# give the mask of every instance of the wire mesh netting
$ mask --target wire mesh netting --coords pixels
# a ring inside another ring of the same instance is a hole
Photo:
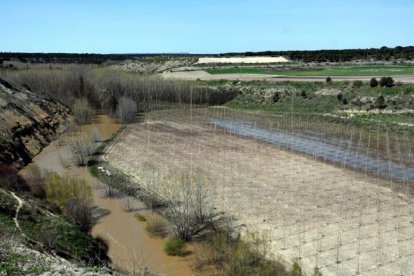
[[[136,178],[138,183],[149,174],[145,171],[149,164],[157,173],[151,174],[155,178],[166,172],[179,172],[185,170],[199,170],[209,177],[209,198],[217,211],[232,216],[242,235],[249,231],[266,233],[275,258],[281,257],[288,261],[297,260],[307,272],[317,267],[323,274],[354,275],[410,275],[414,273],[414,211],[412,197],[414,181],[414,136],[409,133],[393,133],[385,130],[369,130],[311,114],[283,113],[271,115],[216,107],[166,106],[159,105],[145,116],[143,123],[128,126],[109,150],[107,158],[113,166]],[[153,186],[158,184],[153,178]]]

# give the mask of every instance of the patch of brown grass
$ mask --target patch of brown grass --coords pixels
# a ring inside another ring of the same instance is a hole
[[[166,237],[167,233],[167,226],[165,221],[159,216],[155,214],[146,217],[147,222],[145,226],[145,230],[152,236],[157,237]]]
[[[193,268],[197,273],[202,274],[207,273],[217,275],[277,275],[285,276],[290,275],[284,264],[278,261],[271,260],[267,254],[267,244],[265,240],[252,234],[249,237],[249,242],[245,242],[238,239],[236,240],[231,239],[225,231],[218,231],[213,233],[203,242],[199,246],[193,259]]]

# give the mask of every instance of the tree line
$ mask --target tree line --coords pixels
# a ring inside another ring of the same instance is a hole
[[[229,53],[219,55],[221,56],[230,56],[239,55],[248,57],[249,56],[287,56],[292,61],[315,62],[344,62],[358,60],[392,61],[401,59],[406,60],[414,60],[414,46],[408,46],[406,47],[398,46],[394,48],[384,47],[386,46],[380,48],[360,49],[323,50],[317,50],[279,51],[248,52],[242,53]]]
[[[222,57],[239,56],[285,56],[294,61],[313,62],[344,62],[358,60],[391,61],[394,60],[414,60],[414,46],[409,46],[405,47],[399,46],[393,48],[384,46],[380,48],[358,49],[319,50],[304,50],[282,51],[243,52],[236,52],[224,53],[217,55]],[[0,52],[0,64],[4,61],[15,61],[35,63],[62,63],[69,64],[73,63],[82,64],[100,64],[113,61],[116,62],[146,57],[166,56],[175,57],[187,57],[210,56],[216,56],[209,54],[164,54],[160,53],[156,54],[106,54],[84,53],[24,53]]]
[[[113,61],[116,62],[134,59],[148,57],[165,56],[178,57],[197,56],[199,55],[183,54],[115,54],[106,54],[84,53],[26,53],[4,52],[0,52],[0,65],[5,61],[19,61],[25,63],[44,63],[83,64],[100,64]]]
[[[0,71],[0,78],[12,84],[16,87],[24,87],[35,93],[42,94],[52,98],[71,108],[77,122],[81,124],[89,121],[91,117],[91,109],[102,109],[110,114],[116,115],[125,123],[133,122],[133,115],[137,113],[180,105],[186,106],[190,104],[199,105],[221,105],[236,97],[238,91],[221,91],[202,86],[198,86],[191,82],[187,81],[167,80],[157,76],[130,74],[113,70],[94,70],[90,67],[82,65],[74,65],[62,70],[38,70],[34,69],[24,70],[8,70]]]

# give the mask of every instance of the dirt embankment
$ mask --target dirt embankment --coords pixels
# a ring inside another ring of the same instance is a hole
[[[49,144],[52,139],[63,132],[65,122],[70,112],[68,108],[61,104],[51,99],[43,97],[30,91],[28,87],[15,87],[5,81],[0,79],[0,163],[11,165],[20,168],[29,163],[33,157],[39,153],[43,148]]]

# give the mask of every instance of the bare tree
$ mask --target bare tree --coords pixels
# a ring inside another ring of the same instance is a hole
[[[208,185],[207,178],[199,172],[191,173],[183,173],[177,176],[172,176],[167,178],[167,184],[164,190],[165,191],[164,196],[168,203],[164,213],[172,226],[175,234],[177,236],[184,240],[190,240],[195,235],[201,232],[210,226],[211,226],[214,215],[213,209],[209,201],[209,194],[207,189]]]
[[[107,173],[110,172],[106,170],[105,172],[99,172],[100,176],[99,178],[104,185],[104,188],[105,196],[110,197],[114,197],[116,194],[116,185],[115,181],[116,181],[115,177]]]
[[[88,99],[82,98],[80,99],[76,99],[73,105],[72,106],[72,111],[75,118],[76,122],[80,124],[84,124],[90,122],[92,118],[93,114],[93,111],[87,100]]]
[[[184,240],[190,240],[194,235],[198,234],[212,225],[214,214],[213,208],[210,202],[210,198],[208,188],[210,185],[207,178],[201,171],[183,172],[162,172],[152,164],[145,164],[140,175],[139,184],[140,182],[141,199],[148,206],[152,208],[160,208],[171,225],[175,235]]]
[[[140,198],[149,208],[154,209],[166,205],[167,200],[163,198],[164,193],[161,188],[163,181],[163,175],[157,171],[153,164],[144,164],[139,181],[141,189]]]
[[[68,144],[69,148],[72,153],[74,158],[77,165],[82,166],[86,165],[89,157],[93,154],[95,148],[95,144],[92,138],[85,135],[75,135],[71,137],[70,137],[68,141]]]
[[[26,177],[28,184],[33,195],[40,198],[44,198],[45,196],[44,176],[42,172],[38,166],[34,164],[28,166]]]
[[[125,194],[123,194],[122,202],[123,204],[123,208],[125,212],[131,212],[133,209],[132,202],[133,204],[133,199],[129,196]]]
[[[88,232],[91,228],[94,223],[92,212],[93,208],[89,200],[81,198],[72,197],[74,198],[69,199],[65,207],[65,212],[66,216],[74,222],[78,227],[81,231]]]
[[[95,143],[102,141],[102,137],[101,133],[98,128],[94,126],[92,129],[92,136]]]
[[[135,117],[137,113],[137,106],[136,102],[132,99],[128,97],[121,97],[119,100],[117,108],[117,114],[124,124],[125,123],[129,123],[133,122]]]

